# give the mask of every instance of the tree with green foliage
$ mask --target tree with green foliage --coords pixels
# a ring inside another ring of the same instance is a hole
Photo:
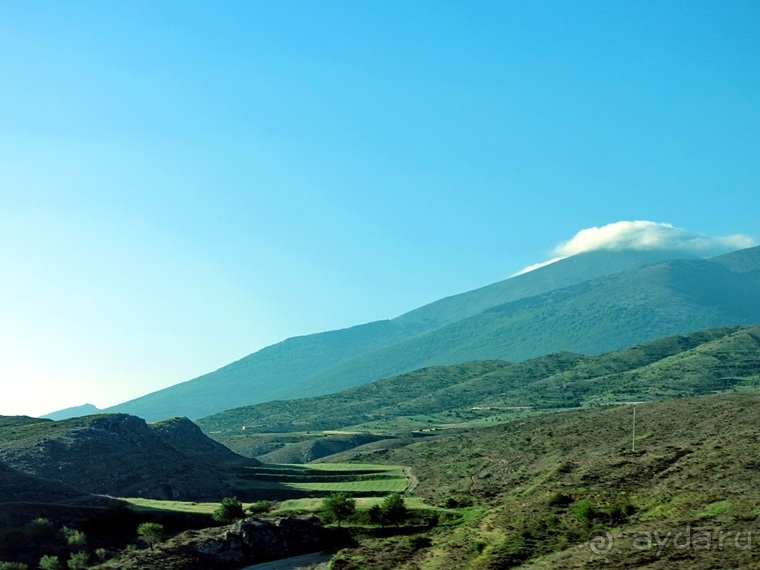
[[[108,550],[104,548],[99,548],[97,549],[96,549],[95,553],[98,558],[99,562],[104,562],[109,556]]]
[[[72,553],[67,563],[69,570],[84,570],[87,566],[89,559],[89,554],[86,552],[78,552],[76,553]]]
[[[24,532],[29,539],[39,546],[40,543],[49,541],[53,541],[56,537],[55,527],[51,521],[45,518],[39,517],[29,522],[24,528]]]
[[[255,516],[256,515],[268,514],[273,508],[273,504],[269,501],[263,500],[252,503],[247,510],[248,514]]]
[[[374,504],[368,511],[368,517],[370,524],[385,526],[385,519],[380,505]]]
[[[384,521],[393,524],[397,527],[409,517],[409,511],[405,504],[404,500],[399,493],[393,493],[384,499],[380,507]]]
[[[40,558],[39,564],[39,568],[42,570],[61,570],[62,568],[61,562],[57,556],[49,555],[45,555]]]
[[[165,537],[165,530],[163,525],[153,522],[143,522],[137,528],[137,532],[138,538],[145,542],[152,551],[155,545],[163,541]]]
[[[212,516],[214,520],[222,523],[229,524],[241,519],[245,518],[245,511],[242,504],[238,499],[233,497],[234,498],[224,498],[218,508],[213,512]]]
[[[85,546],[87,541],[85,533],[81,531],[65,526],[61,528],[61,533],[68,546],[72,548],[81,548]]]
[[[335,520],[340,528],[341,522],[354,514],[356,510],[356,501],[344,492],[332,493],[332,494],[324,499],[322,503],[321,510],[329,520]]]

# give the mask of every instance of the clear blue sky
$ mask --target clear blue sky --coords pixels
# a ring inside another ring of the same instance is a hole
[[[760,3],[752,1],[345,1],[1,1],[0,12],[0,414],[38,414],[89,401],[103,407],[197,376],[284,338],[391,317],[441,297],[488,284],[552,256],[552,249],[582,229],[625,220],[664,222],[699,234],[760,236]]]

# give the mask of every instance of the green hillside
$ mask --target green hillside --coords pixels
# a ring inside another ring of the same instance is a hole
[[[244,424],[247,432],[262,433],[336,429],[406,415],[421,415],[478,406],[529,406],[545,408],[586,405],[619,399],[646,400],[708,392],[736,386],[752,386],[760,374],[760,325],[746,327],[722,327],[685,335],[669,337],[598,356],[586,356],[570,353],[558,353],[518,363],[499,361],[479,361],[457,365],[426,368],[336,393],[312,398],[270,402],[230,410],[196,421],[206,431],[239,431]]]
[[[242,453],[264,456],[283,446],[302,454],[301,448],[309,448],[309,459],[315,456],[313,448],[316,434],[327,431],[324,446],[339,437],[345,444],[351,433],[396,436],[427,430],[505,421],[516,414],[552,410],[569,407],[603,405],[623,401],[642,401],[707,394],[717,391],[754,389],[760,386],[760,325],[745,327],[725,327],[665,338],[598,356],[558,353],[518,363],[483,361],[443,367],[430,367],[332,394],[312,398],[271,402],[229,410],[197,421],[213,437]],[[272,457],[283,462],[285,456],[281,453]],[[344,430],[345,434],[331,434],[330,430]],[[357,440],[355,445],[364,445],[367,441]],[[298,462],[297,455],[292,455],[289,460]]]
[[[489,309],[475,316],[460,320],[427,334],[360,357],[302,382],[291,395],[314,395],[332,392],[417,368],[485,359],[523,360],[558,351],[594,354],[617,349],[669,335],[686,333],[704,328],[732,324],[751,324],[760,321],[760,272],[734,272],[724,265],[701,260],[667,262],[600,278]]]
[[[445,524],[424,533],[425,540],[397,537],[365,539],[359,547],[343,550],[332,562],[332,568],[347,570],[370,568],[374,570],[448,568],[479,570],[516,567],[529,569],[602,568],[700,569],[717,568],[756,568],[760,555],[753,542],[760,514],[760,491],[757,484],[760,461],[760,394],[749,393],[669,400],[636,406],[635,451],[632,447],[632,406],[600,408],[537,416],[434,441],[424,441],[399,449],[354,454],[352,460],[410,465],[420,482],[414,493],[432,504],[459,506],[463,515],[458,524]]]
[[[271,400],[298,397],[307,389],[312,393],[320,392],[320,386],[330,386],[321,392],[341,389],[357,383],[352,375],[356,367],[340,368],[358,358],[392,347],[463,319],[476,315],[489,308],[583,282],[587,280],[668,259],[684,257],[676,252],[607,252],[599,251],[574,256],[537,270],[480,289],[443,299],[389,321],[381,321],[341,330],[292,338],[261,350],[214,372],[110,408],[104,411],[129,413],[152,420],[184,415],[193,419],[238,406]],[[374,380],[395,373],[419,368],[417,357],[409,366],[399,362],[391,372],[372,371],[361,376],[363,382]],[[319,374],[324,374],[331,379],[327,384]],[[460,362],[482,357],[464,357]],[[550,352],[560,349],[556,347],[543,352]],[[307,385],[303,384],[310,379],[314,381]]]

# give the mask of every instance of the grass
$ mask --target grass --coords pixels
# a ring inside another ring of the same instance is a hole
[[[121,500],[128,502],[134,511],[167,511],[198,514],[212,514],[214,510],[218,508],[220,503],[175,501],[169,500],[160,500],[140,498],[122,498]],[[250,504],[243,504],[247,507]]]
[[[298,490],[358,493],[376,492],[383,493],[403,492],[408,487],[408,480],[405,478],[394,478],[392,479],[385,479],[362,481],[328,482],[306,483],[286,483],[285,486]]]
[[[265,467],[250,469],[252,475],[243,482],[247,489],[274,489],[299,491],[293,495],[301,495],[305,492],[325,495],[330,492],[343,492],[367,495],[356,500],[359,509],[368,508],[382,501],[386,494],[396,492],[402,492],[409,486],[409,480],[404,474],[404,467],[399,465],[386,465],[363,463],[358,464],[346,463],[326,463],[313,466],[307,465],[269,465]],[[219,506],[219,502],[200,502],[159,500],[139,498],[123,498],[137,511],[167,511],[200,514],[211,514]],[[314,512],[320,508],[322,501],[322,497],[284,499],[274,512]],[[406,503],[411,509],[435,509],[418,498],[409,498]],[[300,481],[287,482],[286,478],[294,473],[298,473]],[[335,476],[327,481],[321,480],[326,472]],[[282,479],[275,478],[278,473],[284,474]],[[246,508],[252,503],[243,502]],[[369,475],[377,478],[363,479]],[[315,480],[309,481],[310,474]]]

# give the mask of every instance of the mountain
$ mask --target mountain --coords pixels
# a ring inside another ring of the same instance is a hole
[[[480,361],[456,365],[430,367],[334,393],[312,398],[269,402],[230,410],[198,420],[198,424],[216,439],[245,455],[254,454],[262,459],[295,463],[304,455],[312,459],[345,449],[366,444],[375,439],[437,433],[444,433],[447,429],[505,421],[512,415],[540,411],[554,411],[561,408],[598,406],[624,402],[686,397],[722,391],[757,389],[760,385],[760,325],[745,327],[724,327],[664,338],[598,356],[587,356],[571,353],[557,353],[517,363],[501,361]],[[314,449],[319,443],[325,450]],[[315,437],[325,431],[325,437]]]
[[[600,251],[581,254],[480,289],[441,300],[393,319],[336,331],[292,338],[262,350],[211,373],[105,410],[131,413],[151,420],[180,415],[197,418],[242,405],[328,393],[425,366],[488,359],[520,360],[562,350],[593,354],[668,335],[728,324],[748,324],[760,320],[760,303],[754,294],[760,281],[760,264],[756,248],[711,261],[684,258],[676,252]]]
[[[751,324],[760,321],[760,272],[734,272],[724,265],[704,260],[675,260],[611,275],[494,307],[426,334],[361,356],[298,384],[293,392],[302,395],[318,395],[422,367],[486,359],[522,360],[557,351],[565,351],[594,354],[617,349],[665,336],[724,325]]]
[[[100,414],[102,411],[92,404],[85,404],[80,406],[71,407],[40,416],[42,419],[60,420],[90,415]]]
[[[230,468],[255,464],[206,437],[195,424],[183,417],[149,425],[142,419],[124,414],[107,414],[56,421],[25,417],[0,417],[0,461],[16,471],[57,484],[73,487],[84,493],[155,498],[192,500],[214,499],[231,494],[232,488],[227,481]]]

